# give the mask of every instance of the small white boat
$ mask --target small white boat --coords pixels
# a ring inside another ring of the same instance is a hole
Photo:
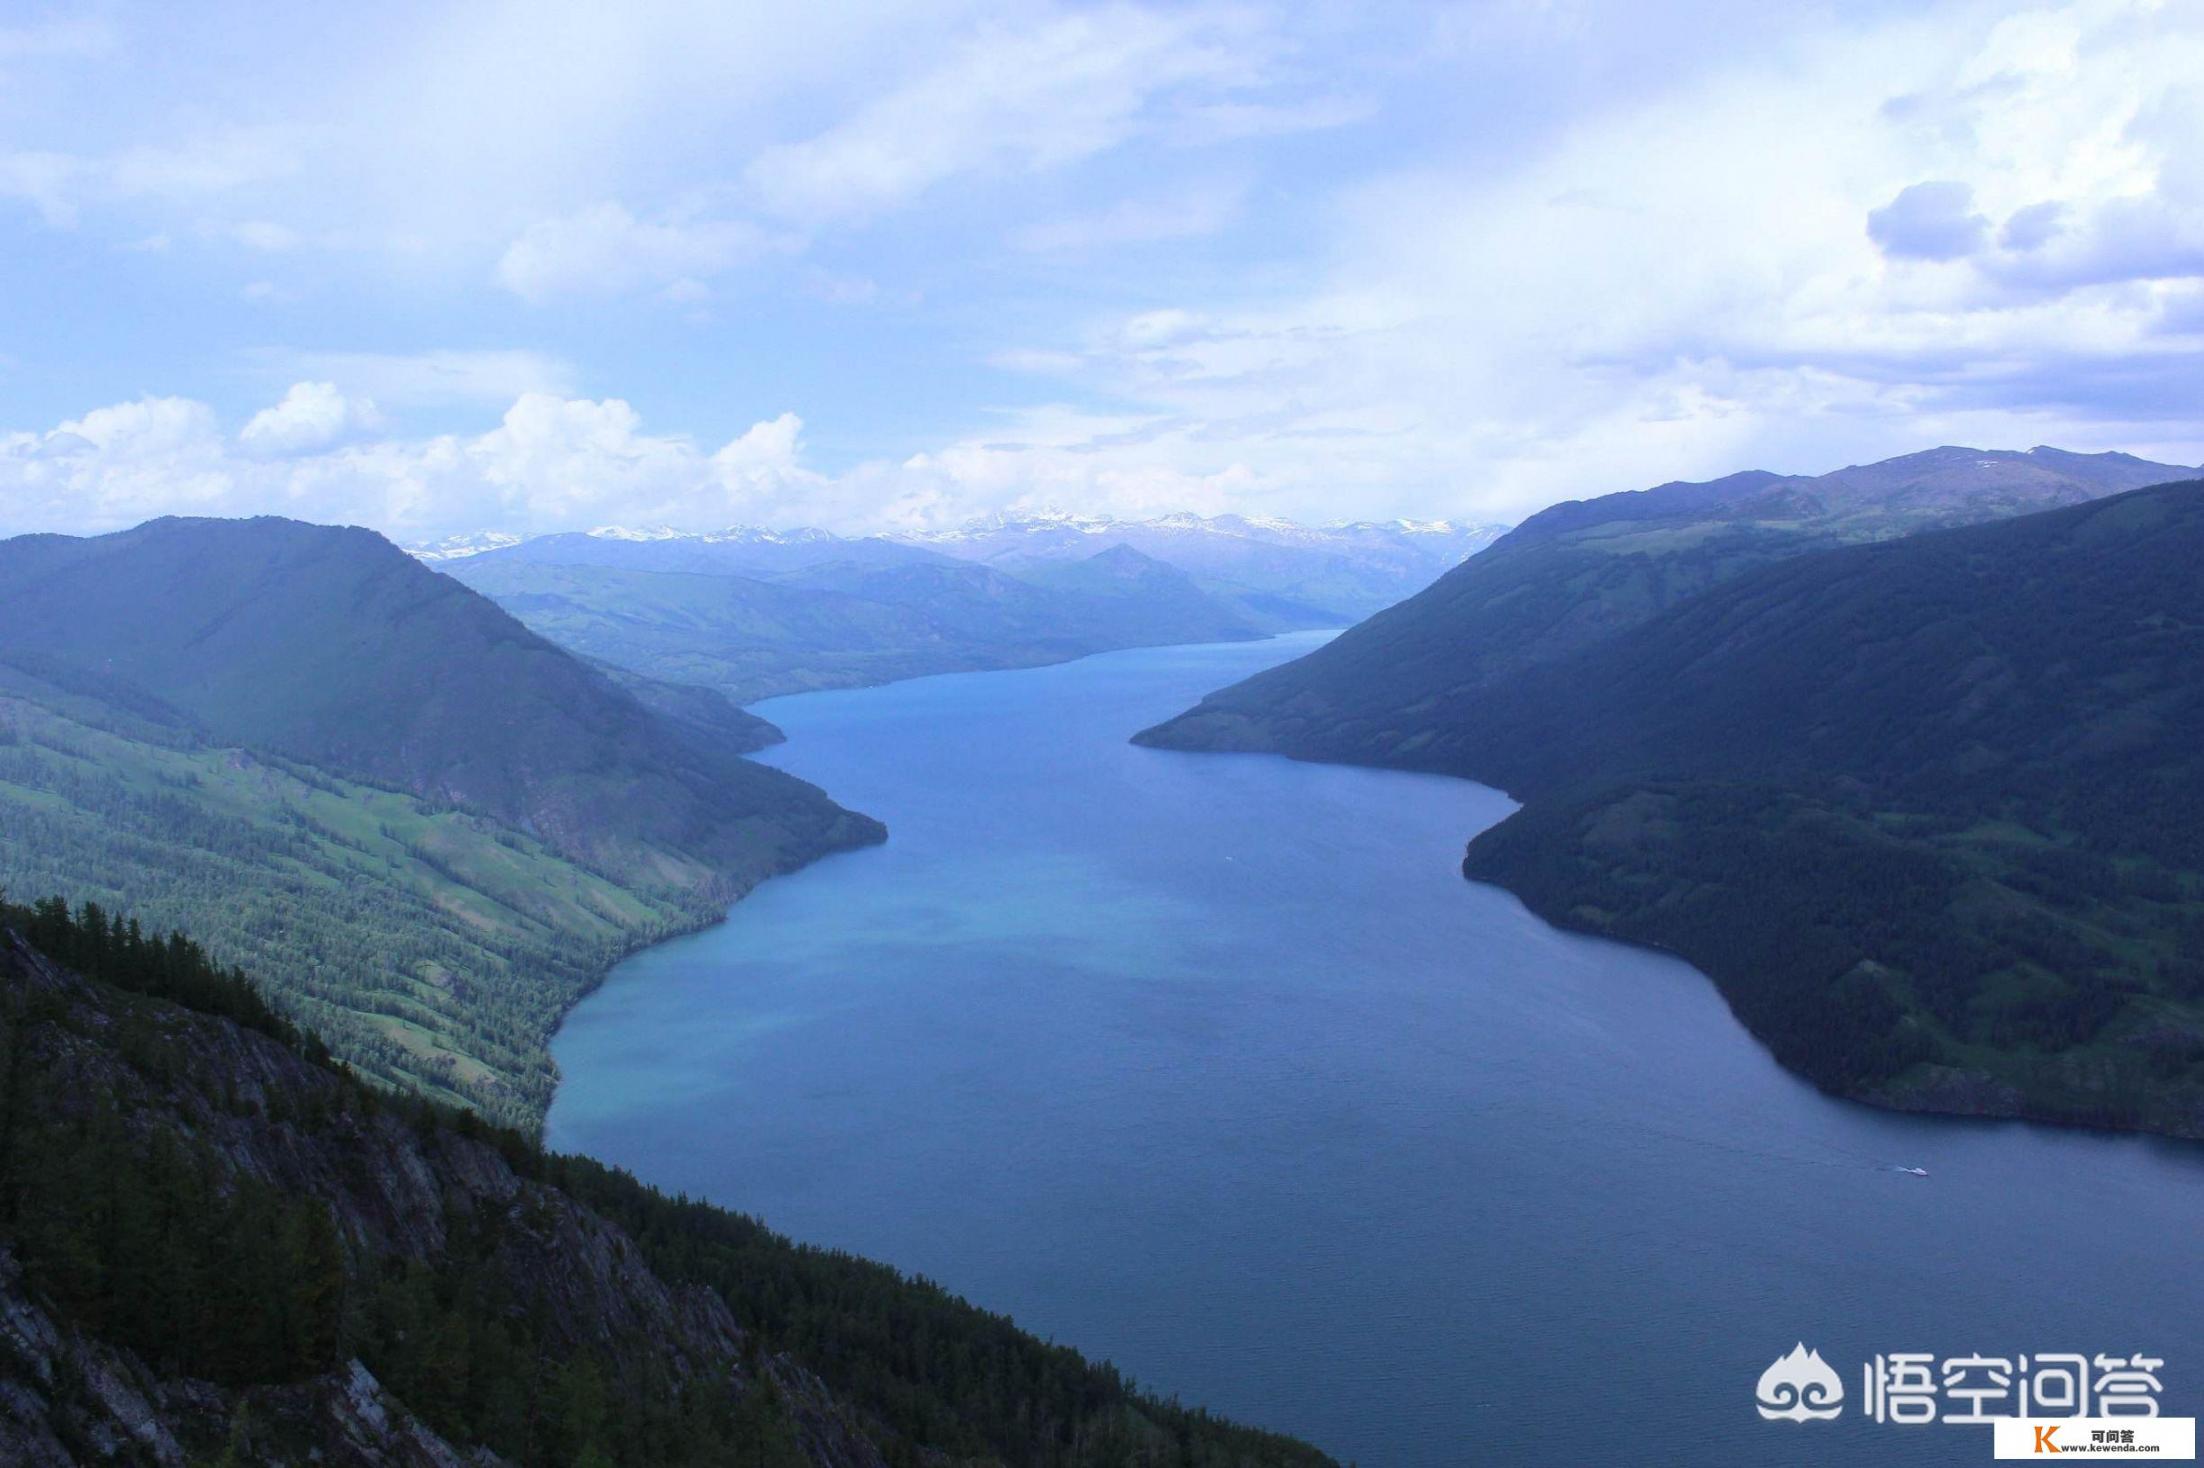
[[[1925,1178],[1930,1176],[1925,1168],[1914,1166],[1900,1166],[1896,1170],[1913,1176]]]

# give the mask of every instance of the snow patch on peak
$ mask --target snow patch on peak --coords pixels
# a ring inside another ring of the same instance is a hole
[[[417,559],[426,562],[458,560],[520,544],[524,538],[518,535],[499,531],[480,531],[452,535],[433,542],[406,546],[406,551]]]
[[[800,527],[784,530],[778,530],[749,526],[732,526],[717,530],[693,531],[663,525],[641,529],[612,525],[595,528],[585,533],[594,538],[632,542],[686,541],[707,544],[799,544],[839,538],[831,532],[813,527]]]
[[[607,524],[592,529],[585,533],[592,538],[618,541],[637,542],[665,541],[687,538],[687,533],[665,526],[639,529]]]

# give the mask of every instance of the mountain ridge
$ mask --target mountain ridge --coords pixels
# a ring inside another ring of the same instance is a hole
[[[1429,727],[1473,721],[1485,685],[1596,644],[1728,579],[1794,555],[2002,517],[2189,476],[2193,470],[2116,455],[2075,455],[2044,448],[2023,453],[1947,447],[1805,479],[1751,471],[1699,483],[1681,482],[1557,505],[1539,513],[1411,599],[1387,609],[1311,654],[1206,697],[1198,706],[1135,737],[1160,747],[1238,749],[1377,764],[1414,757],[1403,745]]]
[[[818,854],[865,830],[804,783],[669,733],[629,691],[524,628],[487,599],[421,566],[369,530],[319,527],[273,517],[234,521],[170,518],[109,536],[0,542],[0,637],[133,683],[188,713],[204,732],[482,811],[547,840],[576,857],[664,880],[687,881],[733,895],[789,856]],[[804,829],[734,835],[750,818],[743,802],[781,801]],[[615,790],[599,772],[613,768],[635,775]]]

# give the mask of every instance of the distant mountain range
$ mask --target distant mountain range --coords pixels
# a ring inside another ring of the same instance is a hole
[[[550,1095],[547,1037],[562,1011],[625,948],[716,917],[728,901],[767,876],[883,834],[806,783],[738,757],[777,733],[712,693],[591,667],[372,533],[290,522],[167,519],[103,537],[28,536],[0,543],[0,884],[19,896],[61,892],[202,934],[221,956],[285,978],[287,1003],[371,1073],[531,1124]]]
[[[841,537],[822,530],[685,532],[614,527],[524,540],[482,534],[415,549],[416,556],[491,597],[537,632],[585,655],[653,678],[714,688],[742,703],[781,693],[870,684],[932,673],[1033,666],[1119,648],[1252,638],[1287,629],[1345,625],[1426,585],[1499,531],[1405,522],[1307,529],[1279,521],[1175,516],[1141,523],[1045,517],[1001,521],[933,536]]]
[[[1243,612],[1283,629],[1338,626],[1357,621],[1410,595],[1505,533],[1506,526],[1430,521],[1341,522],[1314,528],[1275,518],[1232,515],[1204,517],[1181,513],[1137,522],[1069,516],[998,517],[957,530],[902,537],[903,542],[1012,571],[1091,556],[1100,547],[1124,545],[1183,570],[1206,589]]]
[[[1173,748],[1264,750],[1465,775],[1509,790],[1527,805],[1470,846],[1469,874],[1505,883],[1553,921],[1672,948],[1703,968],[1779,1058],[1832,1089],[1896,1105],[2204,1132],[2204,788],[2204,494],[2187,469],[2127,457],[1947,448],[1810,479],[1754,474],[1555,506],[1416,597],[1302,659],[1220,692],[1138,741]]]

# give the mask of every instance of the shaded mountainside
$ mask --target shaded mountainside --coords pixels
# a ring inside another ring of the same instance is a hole
[[[964,1464],[1154,1465],[1158,1468],[1321,1468],[1316,1450],[1139,1395],[1114,1372],[879,1264],[792,1244],[750,1218],[663,1196],[588,1160],[552,1156],[463,1112],[387,1098],[326,1061],[238,977],[181,940],[152,940],[57,903],[0,911],[0,1461],[40,1468],[80,1464],[366,1465],[837,1468]]]
[[[1585,648],[1534,659],[1413,707],[1402,705],[1399,670],[1380,668],[1367,712],[1325,738],[1288,733],[1289,751],[1450,773],[1509,789],[1526,807],[1470,844],[1465,871],[1509,887],[1553,922],[1672,949],[1713,976],[1741,1018],[1784,1062],[1832,1090],[1903,1107],[2046,1118],[2204,1136],[2204,728],[2204,487],[2191,482],[2142,490],[2011,520],[1792,557],[1737,575]],[[1151,737],[1169,743],[1202,711]]]
[[[1605,646],[1496,688],[1484,717],[1419,752],[1436,766],[1478,773],[1528,799],[1526,810],[1471,845],[1467,871],[1510,887],[1557,920],[1671,947],[1710,972],[1781,1059],[1828,1085],[1893,1101],[2204,1134],[2204,484],[2188,482],[1997,524],[1803,558],[1724,585]]]
[[[1081,559],[1037,565],[1026,572],[1026,579],[1042,586],[1080,594],[1112,608],[1115,632],[1146,645],[1189,641],[1206,642],[1246,639],[1262,622],[1235,611],[1204,591],[1185,571],[1122,543]]]
[[[1552,506],[1417,595],[1377,615],[1308,656],[1211,695],[1195,709],[1141,736],[1143,742],[1176,748],[1270,750],[1307,758],[1374,763],[1413,762],[1419,744],[1477,719],[1489,686],[1523,670],[1592,647],[1715,585],[1792,556],[2085,501],[2194,472],[2117,454],[2079,455],[2041,448],[2024,453],[1947,447],[1809,479],[1750,471],[1702,484],[1677,484]]]
[[[684,682],[664,681],[600,659],[589,659],[584,659],[655,714],[681,728],[690,738],[727,752],[751,753],[785,741],[785,734],[776,726],[741,707],[720,689]]]
[[[589,536],[557,536],[438,565],[549,639],[584,655],[658,679],[704,686],[738,701],[825,688],[861,686],[936,673],[1035,666],[1133,646],[1252,638],[1261,634],[1256,623],[1232,612],[1173,569],[1131,551],[1114,551],[1029,579],[885,541],[712,542],[689,539],[628,541]],[[835,560],[822,551],[833,546],[876,548],[862,557]]]
[[[190,927],[226,958],[282,977],[282,1000],[350,1061],[383,1082],[483,1107],[502,1122],[535,1125],[553,1090],[547,1040],[566,1007],[631,948],[716,919],[729,899],[771,874],[882,834],[805,783],[738,757],[778,733],[710,692],[590,668],[369,533],[274,521],[167,521],[94,540],[33,536],[0,544],[0,883],[15,891],[68,890],[163,927]]]

